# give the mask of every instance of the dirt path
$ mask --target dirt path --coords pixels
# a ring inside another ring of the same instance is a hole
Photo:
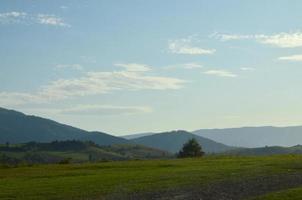
[[[278,175],[266,177],[260,177],[237,181],[225,181],[198,188],[188,188],[176,190],[169,190],[158,192],[150,193],[146,193],[132,194],[128,196],[115,195],[108,199],[112,200],[113,199],[117,200],[121,199],[126,200],[240,200],[265,194],[271,192],[295,187],[302,186],[302,174],[288,174],[284,175]]]

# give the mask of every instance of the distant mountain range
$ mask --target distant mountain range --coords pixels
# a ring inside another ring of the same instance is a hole
[[[26,115],[22,113],[16,111],[0,108],[0,143],[24,143],[32,141],[39,142],[49,142],[57,140],[63,141],[64,140],[71,140],[92,141],[99,145],[126,144],[132,143],[130,141],[123,138],[116,137],[105,133],[99,132],[90,132],[59,123],[51,120],[33,116]]]
[[[141,137],[132,139],[133,142],[139,144],[147,146],[164,150],[174,153],[178,152],[182,147],[184,143],[190,139],[195,138],[201,145],[204,151],[208,153],[214,153],[223,152],[232,149],[232,147],[228,146],[200,136],[195,135],[186,131],[179,130],[181,131],[176,131],[160,133]]]
[[[117,137],[101,132],[90,132],[59,123],[52,120],[24,114],[16,111],[0,108],[0,144],[10,143],[12,144],[25,143],[33,141],[38,142],[46,142],[71,140],[86,141],[92,141],[97,144],[105,146],[117,144],[138,144],[167,151],[174,153],[180,150],[185,142],[192,138],[196,138],[203,148],[205,152],[220,152],[231,149],[230,147],[203,137],[197,136],[185,131],[177,131],[157,134],[152,136],[141,137],[137,139],[133,139],[129,140],[124,138]]]
[[[214,129],[202,129],[191,132],[196,135],[204,137],[224,144],[229,146],[240,147],[255,148],[269,146],[282,146],[289,147],[297,145],[302,144],[302,126],[282,127],[262,126],[264,127],[246,127],[236,128]],[[139,133],[141,134],[126,135],[121,137],[128,139],[134,139],[146,136],[157,134],[158,133]]]
[[[196,138],[202,146],[205,152],[210,153],[218,153],[232,150],[235,147],[246,147],[251,148],[269,146],[294,146],[302,143],[302,126],[290,127],[251,127],[220,129],[203,129],[195,131],[192,133],[185,131],[176,131],[160,133],[147,133],[124,136],[126,138],[118,137],[101,132],[91,132],[76,128],[47,119],[35,116],[26,115],[17,111],[0,108],[0,144],[10,143],[12,144],[21,143],[25,143],[33,141],[38,142],[51,142],[56,140],[61,141],[69,140],[88,141],[92,141],[99,145],[105,146],[119,144],[138,144],[171,152],[172,153],[178,152],[186,141],[192,138]],[[243,151],[243,149],[237,149],[237,151]],[[251,151],[248,148],[245,152]]]
[[[248,147],[253,148],[253,147],[276,146],[292,146],[302,144],[302,126],[286,127],[276,127],[267,126],[263,127],[247,127],[239,128],[217,129],[204,129],[198,130],[193,132],[194,134],[214,140],[218,142],[222,142],[227,145],[241,147]]]

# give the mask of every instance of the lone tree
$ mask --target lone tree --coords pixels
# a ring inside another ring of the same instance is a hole
[[[204,153],[201,146],[197,141],[196,139],[192,138],[185,143],[182,148],[179,152],[177,156],[177,157],[181,158],[188,157],[201,157],[205,154]]]

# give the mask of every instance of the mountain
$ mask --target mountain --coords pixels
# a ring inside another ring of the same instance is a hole
[[[254,156],[271,155],[290,154],[302,154],[302,146],[300,145],[295,145],[297,146],[287,147],[273,146],[267,147],[269,146],[257,148],[238,148],[225,152],[224,153],[224,154],[250,156]]]
[[[56,140],[77,140],[86,141],[90,140],[100,145],[125,144],[131,143],[130,141],[123,138],[116,137],[102,132],[90,132],[59,123],[51,120],[39,117],[26,115],[20,112],[0,108],[0,143],[24,143],[32,141],[41,142],[50,142]]]
[[[247,127],[239,128],[217,129],[204,129],[198,130],[193,132],[194,134],[214,140],[218,142],[222,142],[227,145],[241,147],[247,147],[251,148],[255,147],[272,146],[293,146],[298,144],[302,144],[302,126],[288,127],[275,127],[267,126],[265,127]]]
[[[49,143],[42,143],[32,142],[21,144],[11,145],[0,145],[0,165],[2,164],[17,165],[23,163],[33,164],[38,163],[38,164],[45,163],[53,163],[72,162],[76,163],[81,162],[92,162],[112,160],[122,160],[141,159],[168,158],[174,156],[167,152],[160,150],[139,145],[128,144],[104,146],[100,146],[92,142],[88,142],[78,141],[72,140],[74,141],[56,141]]]
[[[171,132],[167,132],[150,135],[133,139],[131,141],[135,142],[135,143],[147,146],[164,150],[174,153],[178,152],[182,147],[184,143],[188,141],[189,139],[194,138],[199,142],[203,149],[206,153],[214,153],[221,152],[232,149],[232,147],[224,145],[225,144],[219,143],[218,143],[209,139],[195,135],[191,133],[184,131],[173,131]]]

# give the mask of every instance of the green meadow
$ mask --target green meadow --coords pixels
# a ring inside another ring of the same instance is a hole
[[[301,200],[302,198],[302,187],[296,187],[298,188],[289,189],[276,192],[274,192],[258,197],[252,200]]]
[[[295,155],[282,156],[256,157],[208,156],[203,158],[191,159],[151,160],[123,161],[79,164],[61,164],[22,166],[12,168],[4,167],[0,168],[0,199],[18,199],[22,200],[45,199],[117,199],[121,196],[123,200],[134,194],[141,195],[142,199],[147,199],[154,193],[158,193],[170,191],[171,194],[176,191],[182,191],[185,193],[191,191],[202,191],[203,189],[212,185],[234,183],[261,177],[296,175],[302,175],[302,156]],[[293,196],[301,195],[302,188],[295,189],[281,188],[280,193],[274,193],[277,191],[267,191],[268,194],[261,194],[261,199],[282,199],[289,194]]]

